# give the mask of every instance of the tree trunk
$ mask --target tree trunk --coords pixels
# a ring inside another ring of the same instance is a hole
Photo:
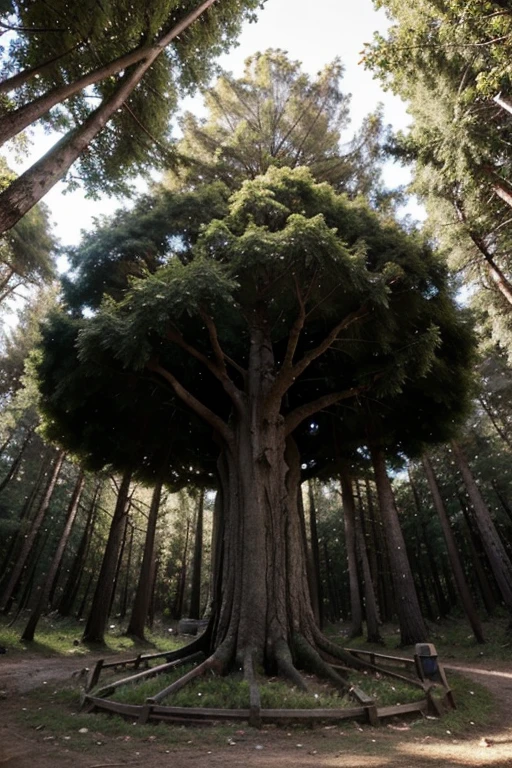
[[[193,619],[199,619],[200,617],[201,600],[200,602],[201,592],[201,579],[202,563],[203,541],[204,496],[204,489],[201,489],[198,502],[196,526],[192,572],[191,593],[190,600],[189,617]]]
[[[387,473],[384,453],[382,449],[376,446],[371,446],[372,461],[374,469],[380,508],[387,542],[391,568],[391,576],[394,590],[401,635],[401,645],[404,646],[426,641],[427,637],[427,632],[421,612],[406,551],[404,540],[400,525],[392,488]]]
[[[75,520],[81,495],[85,481],[84,469],[81,469],[78,476],[70,501],[63,530],[43,586],[40,591],[39,596],[30,616],[29,620],[21,637],[21,641],[32,641],[40,617],[47,605],[50,592],[63,556],[64,550],[68,542],[72,527]]]
[[[126,633],[144,641],[144,629],[148,613],[151,597],[151,579],[154,569],[155,549],[154,545],[163,481],[159,480],[154,488],[149,512],[142,564],[139,576],[138,585],[130,619]]]
[[[131,580],[132,560],[134,533],[134,527],[130,526],[130,531],[127,554],[122,595],[120,603],[119,614],[120,620],[124,620],[126,616],[128,603],[128,596]],[[119,561],[122,562],[122,554]]]
[[[167,45],[186,29],[217,0],[206,0],[154,45],[150,47],[140,62],[126,69],[113,93],[102,102],[99,107],[90,114],[81,126],[71,131],[58,142],[48,153],[17,179],[0,195],[0,234],[11,228],[61,179],[84,150],[112,117],[122,106]],[[124,64],[121,69],[128,65]]]
[[[363,632],[363,623],[362,604],[359,583],[357,563],[356,527],[355,519],[356,515],[355,504],[350,474],[345,462],[339,458],[341,491],[342,495],[345,541],[349,579],[351,614],[351,623],[350,638],[361,636]]]
[[[485,643],[481,623],[466,580],[453,534],[445,507],[439,489],[434,470],[428,457],[425,453],[422,458],[422,462],[434,503],[435,508],[438,514],[446,543],[449,558],[459,595],[471,627],[478,643]]]
[[[13,596],[18,584],[33,545],[51,501],[53,493],[65,456],[64,452],[60,451],[57,455],[42,499],[33,521],[24,541],[22,548],[12,572],[7,586],[4,591],[0,600],[0,604],[4,613],[8,613],[12,603]]]
[[[456,442],[452,441],[451,446],[474,510],[476,522],[489,563],[501,593],[502,598],[508,610],[512,612],[512,564],[507,554],[492,520],[490,513],[472,473],[466,458],[461,448]]]
[[[15,476],[19,469],[23,455],[33,434],[34,429],[30,429],[27,433],[19,451],[11,465],[4,479],[0,483],[0,491],[1,493],[8,484]]]
[[[382,643],[383,640],[379,630],[379,616],[377,602],[371,572],[363,524],[363,511],[360,494],[358,492],[359,509],[355,511],[356,544],[362,568],[365,600],[365,609],[367,629],[367,641],[371,643]],[[358,487],[356,480],[356,489]]]
[[[313,581],[314,581],[312,593],[312,597],[314,612],[319,626],[322,627],[324,622],[323,609],[323,594],[320,567],[320,554],[318,538],[316,505],[315,502],[314,490],[312,481],[308,479],[309,520],[310,526],[311,554],[312,559]]]
[[[95,523],[97,511],[97,502],[101,487],[101,483],[97,483],[95,489],[88,511],[85,525],[63,592],[58,608],[58,611],[61,616],[68,616],[71,612],[79,590],[80,582],[87,556],[88,549]]]
[[[129,504],[129,490],[131,478],[131,471],[127,470],[123,475],[112,520],[108,539],[89,615],[83,635],[84,642],[104,643],[104,635],[114,588],[115,573],[118,561],[119,554],[127,525]]]
[[[173,617],[177,620],[181,619],[183,614],[184,599],[186,584],[189,533],[190,529],[190,520],[187,520],[187,525],[186,530],[184,547],[182,555],[180,571],[178,577],[175,597],[172,610]]]

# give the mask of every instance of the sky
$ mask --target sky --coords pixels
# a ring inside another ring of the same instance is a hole
[[[253,53],[271,48],[279,48],[287,52],[290,58],[301,61],[305,72],[313,75],[338,56],[346,68],[342,89],[352,94],[351,111],[352,123],[355,130],[365,115],[373,111],[380,101],[384,106],[385,120],[397,128],[404,128],[408,122],[405,106],[399,99],[383,91],[377,81],[359,64],[364,43],[371,41],[375,30],[385,31],[387,19],[382,11],[375,11],[370,0],[313,0],[267,0],[256,23],[245,25],[239,38],[239,45],[217,60],[221,67],[237,76],[242,75],[244,60]],[[92,229],[94,216],[111,212],[126,202],[109,198],[98,201],[87,200],[80,191],[63,195],[64,185],[58,184],[44,199],[51,211],[56,234],[63,246],[79,243],[81,230]],[[396,166],[387,166],[385,180],[390,187],[407,181],[407,172]],[[56,142],[56,136],[39,135],[34,144],[32,162]],[[201,96],[184,101],[183,108],[197,113],[201,108]],[[17,168],[20,172],[31,163],[27,161]]]

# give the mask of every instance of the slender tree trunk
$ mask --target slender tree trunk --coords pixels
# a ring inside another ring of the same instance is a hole
[[[108,618],[114,613],[114,606],[119,580],[121,570],[123,562],[129,527],[131,530],[129,535],[133,535],[133,527],[128,517],[129,506],[128,508],[126,520],[126,524],[124,528],[122,541],[120,551],[117,560],[113,582],[112,591],[108,613]]]
[[[60,600],[58,611],[61,616],[67,616],[71,613],[80,585],[80,579],[86,560],[88,550],[88,546],[94,529],[97,511],[97,504],[101,483],[97,483],[94,492],[87,514],[87,517],[82,535]]]
[[[355,518],[356,514],[352,483],[348,467],[345,462],[339,458],[341,491],[342,495],[346,551],[349,577],[351,616],[351,624],[350,637],[354,638],[363,634],[363,624],[362,603],[359,585],[357,562],[356,527]]]
[[[198,502],[196,526],[192,572],[191,593],[190,600],[189,617],[193,619],[199,619],[201,607],[201,581],[203,542],[204,497],[204,489],[201,489]]]
[[[481,623],[466,580],[453,534],[445,507],[439,489],[436,476],[428,456],[424,454],[422,458],[422,462],[434,503],[435,508],[438,514],[446,543],[449,558],[459,595],[472,630],[478,643],[485,643]]]
[[[155,550],[154,543],[163,483],[160,478],[155,486],[152,497],[148,518],[143,558],[138,583],[136,594],[127,630],[127,634],[144,640],[144,629],[151,599],[152,575],[154,570]]]
[[[0,93],[8,93],[27,83],[35,77],[44,73],[52,67],[57,62],[66,56],[79,46],[76,45],[71,48],[66,50],[44,62],[33,67],[27,68],[16,74],[0,82]]]
[[[92,572],[89,576],[79,607],[77,611],[76,616],[77,621],[80,621],[84,613],[87,602],[92,586],[94,578],[94,574]]]
[[[21,637],[22,641],[32,641],[40,617],[48,603],[49,595],[57,573],[58,568],[61,562],[64,550],[68,542],[72,527],[75,520],[81,495],[82,493],[85,481],[85,474],[83,469],[81,469],[78,476],[69,505],[66,518],[65,525],[63,530],[43,586],[40,591],[39,596],[30,616],[29,620]]]
[[[119,614],[120,619],[124,620],[126,616],[128,603],[128,597],[131,581],[132,560],[134,533],[134,527],[131,525],[128,547],[126,562],[124,582],[120,607]]]
[[[11,184],[0,196],[0,233],[7,231],[41,199],[65,174],[80,155],[111,118],[122,106],[167,45],[186,29],[210,7],[217,0],[206,0],[147,51],[147,52],[132,68],[124,64],[120,69],[126,69],[113,93],[102,102],[99,107],[90,114],[81,126],[71,131],[65,136],[43,157]]]
[[[401,646],[409,645],[425,641],[427,637],[427,632],[421,612],[406,551],[404,540],[400,525],[391,484],[388,478],[383,450],[375,446],[371,446],[371,453],[381,513],[387,542],[391,568],[391,576],[394,589],[401,634]]]
[[[181,563],[181,566],[178,578],[174,603],[172,611],[174,618],[178,620],[182,618],[183,611],[185,590],[186,586],[187,568],[188,546],[190,525],[190,521],[188,519],[187,522],[185,540]]]
[[[155,596],[158,573],[161,562],[159,556],[156,556],[153,561],[150,583],[150,597],[149,602],[147,624],[149,629],[152,630],[153,628],[155,612]]]
[[[22,548],[12,572],[7,586],[4,591],[0,600],[0,606],[3,606],[3,612],[8,613],[12,602],[13,596],[18,584],[33,545],[51,501],[53,493],[65,456],[65,452],[61,451],[57,454],[53,467],[52,472],[48,481],[45,492],[31,526],[25,538]]]
[[[463,517],[465,532],[465,537],[469,547],[472,565],[476,574],[478,584],[485,609],[490,618],[494,615],[496,608],[496,600],[495,593],[482,563],[481,557],[475,545],[475,539],[476,535],[473,529],[469,516],[468,510],[466,505],[462,503],[462,499],[458,498],[463,513]],[[482,541],[478,539],[480,546]]]
[[[127,525],[129,504],[129,489],[131,478],[131,471],[127,470],[123,475],[112,520],[108,539],[93,599],[83,637],[84,641],[88,642],[103,643],[114,586],[115,573],[119,554]]]
[[[19,451],[11,465],[4,479],[0,483],[0,492],[2,492],[8,484],[15,476],[19,469],[23,455],[33,435],[33,429],[29,429]]]
[[[379,629],[379,618],[377,602],[374,589],[363,526],[363,513],[362,506],[359,504],[359,511],[354,508],[355,518],[356,543],[362,568],[365,600],[365,609],[367,629],[367,641],[371,643],[382,643],[383,641]]]
[[[475,518],[485,551],[495,578],[501,593],[502,598],[508,610],[512,612],[512,565],[492,520],[490,513],[472,473],[466,458],[460,446],[452,440],[452,449],[458,466],[464,481],[475,514]]]
[[[312,599],[315,616],[320,627],[323,627],[324,622],[323,609],[323,595],[320,566],[320,551],[318,539],[317,518],[314,490],[312,481],[308,479],[309,520],[310,528],[311,552],[315,591]]]

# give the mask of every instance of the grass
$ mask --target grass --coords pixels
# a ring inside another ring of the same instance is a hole
[[[31,642],[20,641],[20,639],[27,617],[20,618],[13,626],[9,626],[9,618],[0,616],[0,644],[8,649],[9,657],[25,656],[27,652],[36,653],[46,657],[56,656],[77,657],[103,653],[107,655],[124,654],[134,651],[154,652],[175,650],[183,644],[183,640],[162,627],[153,633],[147,632],[147,643],[137,642],[123,634],[123,629],[118,623],[111,623],[105,637],[105,645],[85,644],[80,640],[85,625],[72,619],[51,616],[41,618],[38,624],[35,640]]]
[[[280,679],[259,677],[259,684],[262,708],[268,709],[281,708],[288,709],[339,708],[356,706],[354,699],[337,691],[328,683],[319,680],[311,675],[306,676],[310,691],[305,692]],[[238,709],[249,708],[249,687],[239,673],[220,678],[211,674],[194,679],[183,688],[161,703],[174,706]],[[423,691],[415,686],[383,676],[376,677],[372,675],[354,673],[349,680],[351,685],[361,688],[375,699],[377,706],[401,704],[419,700],[425,697]],[[142,682],[119,687],[110,698],[123,703],[140,704],[168,686],[190,670],[193,666],[185,666]],[[106,679],[100,682],[100,686],[109,685]],[[125,674],[115,676],[120,680]]]

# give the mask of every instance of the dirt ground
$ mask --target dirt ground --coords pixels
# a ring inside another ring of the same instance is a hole
[[[98,718],[98,733],[91,733],[91,748],[73,749],[72,736],[57,738],[20,724],[18,713],[30,699],[30,691],[40,686],[68,680],[81,663],[76,659],[29,657],[12,660],[0,656],[0,768],[107,768],[111,766],[143,766],[147,768],[221,768],[268,768],[432,768],[440,766],[444,768],[512,766],[512,664],[491,667],[453,665],[445,669],[455,669],[489,688],[496,698],[496,719],[484,732],[475,725],[475,735],[469,739],[454,739],[448,731],[441,739],[427,736],[405,724],[388,724],[376,729],[352,723],[337,727],[287,731],[282,729],[266,728],[260,731],[235,728],[231,738],[222,743],[201,733],[200,739],[190,728],[190,744],[175,746],[164,745],[151,736],[145,742],[129,737],[105,737],[101,732],[101,717]]]

